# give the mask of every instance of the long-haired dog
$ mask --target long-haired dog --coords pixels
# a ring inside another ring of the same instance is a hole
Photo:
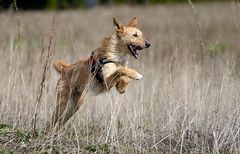
[[[55,61],[53,65],[56,70],[61,76],[57,83],[57,104],[54,112],[53,113],[51,127],[58,129],[64,125],[77,111],[83,103],[84,98],[87,92],[90,91],[97,95],[105,91],[109,91],[112,87],[116,87],[117,91],[121,94],[125,92],[129,81],[133,79],[138,81],[143,76],[136,71],[127,67],[128,61],[131,56],[137,59],[140,57],[138,50],[142,50],[143,48],[147,48],[151,45],[147,40],[143,38],[142,32],[137,28],[137,18],[133,17],[128,26],[125,26],[117,20],[118,19],[113,18],[113,24],[115,28],[115,33],[110,36],[104,38],[100,47],[93,51],[90,57],[79,61],[73,64],[67,64],[62,61]]]

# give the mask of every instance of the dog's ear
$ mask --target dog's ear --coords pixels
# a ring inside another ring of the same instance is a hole
[[[123,32],[124,28],[123,30],[123,24],[120,23],[117,19],[113,17],[113,24],[117,32]]]
[[[133,17],[128,26],[133,27],[137,27],[137,17]]]

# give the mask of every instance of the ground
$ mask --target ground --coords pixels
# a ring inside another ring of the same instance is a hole
[[[239,15],[240,9],[235,2],[227,2],[223,3],[199,3],[192,6],[188,3],[182,4],[151,6],[136,6],[132,7],[124,6],[102,7],[89,10],[75,10],[36,12],[0,12],[0,80],[0,153],[26,152],[31,153],[37,152],[48,153],[86,153],[90,152],[109,153],[239,153],[240,140],[240,77],[239,73],[240,67],[240,47],[239,40],[240,24]],[[60,59],[70,63],[76,62],[83,57],[90,56],[92,50],[99,46],[101,39],[112,34],[114,29],[112,22],[112,16],[118,17],[120,21],[127,24],[133,16],[137,16],[139,20],[139,27],[152,45],[148,50],[141,51],[141,57],[138,61],[132,58],[129,66],[135,69],[143,75],[143,79],[139,81],[133,81],[125,94],[121,95],[114,90],[100,96],[88,98],[84,106],[73,119],[69,121],[65,128],[56,134],[46,132],[45,128],[50,119],[56,101],[55,92],[55,87],[58,77],[51,65],[52,60]]]

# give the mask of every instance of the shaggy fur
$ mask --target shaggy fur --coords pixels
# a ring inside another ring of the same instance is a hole
[[[100,47],[96,49],[93,56],[96,61],[98,61],[100,57],[104,57],[108,60],[114,61],[114,63],[108,63],[101,66],[101,75],[104,79],[104,83],[102,85],[95,77],[96,74],[92,73],[88,59],[83,59],[74,64],[67,64],[62,61],[55,61],[53,65],[55,69],[61,76],[57,83],[56,89],[57,91],[57,104],[54,112],[52,118],[51,128],[59,129],[73,116],[83,103],[84,98],[87,92],[90,91],[96,95],[109,90],[113,87],[116,87],[117,91],[121,94],[125,92],[129,81],[133,79],[138,81],[143,76],[136,71],[127,67],[128,61],[131,55],[137,59],[140,57],[137,51],[150,46],[150,43],[144,39],[141,32],[137,27],[137,19],[135,16],[131,21],[128,26],[124,26],[117,20],[113,17],[113,23],[115,27],[115,32],[112,36],[104,38]]]

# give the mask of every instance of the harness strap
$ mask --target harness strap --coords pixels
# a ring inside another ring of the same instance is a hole
[[[100,59],[97,61],[94,56],[94,50],[91,54],[90,58],[88,60],[90,68],[91,73],[93,74],[98,81],[98,82],[102,84],[104,80],[100,72],[102,71],[103,64],[104,65],[108,63],[116,63],[116,62],[111,60],[107,60],[107,58],[106,57],[102,58],[98,58]]]
[[[101,58],[100,57],[99,62],[100,65],[104,65],[108,63],[115,63],[117,62],[110,60],[105,59],[107,58]]]

